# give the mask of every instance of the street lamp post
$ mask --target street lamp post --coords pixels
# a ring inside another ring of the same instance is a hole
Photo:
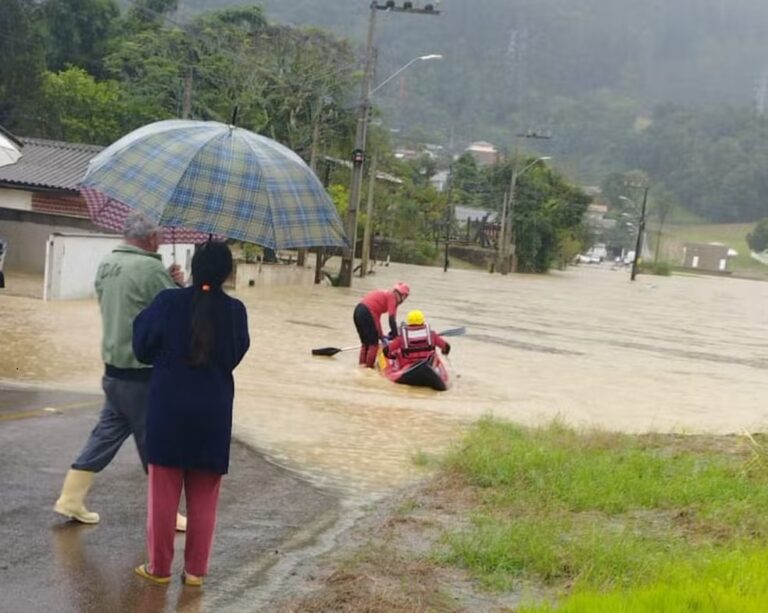
[[[373,213],[373,206],[374,202],[373,190],[375,183],[375,174],[376,159],[374,155],[373,161],[369,167],[369,173],[370,177],[369,186],[369,192],[367,204],[367,215],[365,224],[362,251],[362,260],[360,270],[360,278],[366,276],[369,257],[367,252],[370,250],[371,232],[371,228]],[[369,105],[370,107],[370,98],[381,88],[417,61],[426,61],[438,59],[442,59],[443,56],[439,54],[430,54],[414,58],[400,68],[368,92]],[[359,189],[356,195],[358,206],[361,198]],[[357,221],[355,218],[355,230],[357,226]],[[350,203],[353,195],[350,192]],[[350,265],[354,260],[354,253]],[[362,181],[362,168],[360,181]],[[342,261],[342,269],[344,266],[344,261]],[[371,119],[367,116],[366,121]]]
[[[370,9],[366,48],[366,58],[356,130],[354,150],[352,157],[353,165],[349,196],[349,203],[345,223],[345,229],[350,245],[343,250],[339,281],[339,286],[350,287],[352,282],[357,234],[357,218],[360,201],[368,126],[371,108],[370,101],[372,94],[416,61],[438,59],[443,56],[433,54],[416,57],[374,88],[371,87],[374,60],[373,43],[375,27],[376,13],[380,10],[438,15],[439,11],[434,8],[432,4],[426,5],[423,9],[415,8],[408,1],[399,8],[393,0],[380,4],[375,0],[370,5]]]
[[[638,225],[638,229],[636,241],[635,251],[632,264],[630,280],[634,281],[636,277],[638,262],[643,243],[643,238],[645,231],[647,198],[649,187],[644,185],[631,186],[634,187],[641,187],[644,191],[643,198]],[[620,198],[633,204],[635,203],[625,196],[620,196]]]
[[[502,211],[502,218],[500,232],[498,255],[498,267],[502,275],[508,274],[510,266],[509,260],[511,255],[514,255],[514,251],[510,254],[510,248],[513,244],[513,218],[515,198],[515,191],[517,183],[519,177],[536,164],[543,161],[550,160],[552,156],[543,156],[536,159],[519,171],[514,167],[511,178],[509,189],[504,199]]]

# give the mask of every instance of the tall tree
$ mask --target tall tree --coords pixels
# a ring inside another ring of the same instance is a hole
[[[0,124],[24,134],[34,134],[35,118],[29,111],[30,101],[34,101],[38,96],[42,82],[41,75],[45,67],[43,39],[39,18],[39,9],[36,3],[31,0],[3,0],[0,5]]]
[[[53,71],[62,70],[70,65],[79,66],[98,78],[104,76],[102,61],[107,52],[116,28],[119,10],[114,0],[47,0],[42,9],[44,19],[47,68]]]

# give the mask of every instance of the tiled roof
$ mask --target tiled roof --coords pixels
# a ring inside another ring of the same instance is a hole
[[[84,175],[89,162],[104,147],[93,145],[77,144],[48,140],[22,137],[22,157],[14,164],[0,167],[0,186],[13,187],[42,188],[78,191],[77,185]]]

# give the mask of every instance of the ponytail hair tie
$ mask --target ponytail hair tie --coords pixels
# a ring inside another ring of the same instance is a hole
[[[211,285],[207,284],[202,284],[201,286],[201,290],[204,292],[209,292],[211,289]]]

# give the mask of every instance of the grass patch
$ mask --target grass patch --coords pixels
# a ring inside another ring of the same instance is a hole
[[[430,466],[435,465],[436,461],[434,457],[428,453],[422,450],[418,450],[411,454],[411,462],[416,466],[422,468],[426,468]]]
[[[655,262],[652,260],[647,262],[641,261],[639,265],[639,273],[650,274],[660,276],[671,276],[671,265],[665,261],[659,261]]]
[[[569,596],[575,611],[618,610],[585,604],[600,598],[639,598],[638,602],[660,602],[658,598],[706,598],[714,589],[723,603],[743,602],[745,612],[757,596],[768,603],[768,580],[762,578],[753,590],[739,578],[743,559],[761,560],[761,569],[768,565],[768,471],[765,464],[753,459],[762,451],[761,442],[735,437],[636,436],[598,432],[579,433],[558,423],[534,430],[485,418],[472,430],[461,446],[446,458],[444,466],[456,479],[475,490],[478,499],[469,529],[447,531],[438,561],[467,568],[480,582],[491,589],[508,590],[523,581],[539,583]],[[729,608],[684,608],[670,609],[639,608],[622,611],[683,610],[720,611]],[[715,578],[723,578],[722,583],[709,585]]]
[[[768,592],[768,553],[764,551],[750,553],[738,551],[728,553],[718,552],[705,564],[666,565],[660,579],[654,584],[602,593],[591,590],[575,594],[559,603],[520,608],[518,613],[592,613],[596,611],[620,611],[624,613],[676,613],[688,611],[722,613],[763,613],[766,609],[766,596]]]

